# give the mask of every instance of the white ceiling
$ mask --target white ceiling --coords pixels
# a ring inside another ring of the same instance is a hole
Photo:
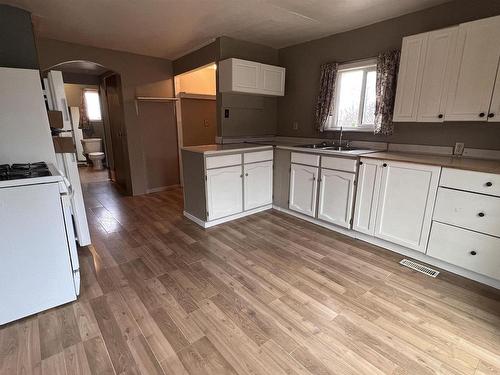
[[[279,48],[320,37],[364,26],[443,3],[450,0],[105,0],[0,0],[6,3],[29,10],[34,14],[38,34],[43,37],[152,56],[174,59],[206,43],[212,39],[223,35]]]

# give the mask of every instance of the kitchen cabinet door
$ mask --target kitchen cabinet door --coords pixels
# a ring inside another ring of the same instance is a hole
[[[249,164],[244,165],[244,210],[249,210],[267,205],[272,204],[273,184],[273,161],[266,161],[257,163]]]
[[[355,210],[353,222],[353,229],[359,232],[371,235],[373,235],[375,230],[376,212],[377,210],[383,161],[374,159],[361,159],[358,174],[357,190],[356,197]]]
[[[284,95],[285,77],[285,68],[280,67],[266,64],[261,64],[260,69],[260,87],[263,92],[269,94],[269,95],[282,96]]]
[[[207,179],[206,183],[207,197],[207,216],[209,221],[242,212],[243,206],[242,166],[234,166],[207,170]]]
[[[499,64],[496,77],[496,81],[495,84],[491,103],[488,115],[488,122],[500,122],[500,64]]]
[[[447,98],[450,68],[456,42],[456,37],[458,33],[458,26],[428,33],[428,38],[425,56],[420,98],[419,99],[417,119],[418,122],[443,122]]]
[[[317,195],[318,167],[307,166],[298,164],[291,164],[290,183],[289,208],[300,213],[313,217],[315,216]]]
[[[417,121],[418,105],[420,96],[428,36],[429,33],[424,33],[403,38],[401,57],[398,78],[396,95],[393,118],[394,122],[413,122]]]
[[[425,252],[431,224],[432,215],[438,184],[441,167],[408,163],[387,161],[383,164],[380,190],[375,227],[375,236],[382,239],[419,251]]]
[[[494,88],[500,54],[500,16],[462,24],[459,26],[456,49],[454,54],[450,80],[450,86],[445,117],[446,121],[486,121]]]
[[[318,204],[318,219],[326,221],[343,227],[350,228],[351,224],[355,174],[333,170],[325,169],[321,169],[320,180],[320,186]]]
[[[231,58],[219,62],[219,84],[221,92],[237,92],[253,94],[259,93],[259,87],[261,78],[260,76],[261,64],[256,62]]]

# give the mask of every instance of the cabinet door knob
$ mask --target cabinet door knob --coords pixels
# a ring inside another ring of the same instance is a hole
[[[481,118],[485,116],[485,114],[486,113],[482,112],[479,114],[479,118],[480,116]]]
[[[484,184],[488,187],[490,187],[494,184],[491,182],[486,182],[486,184]]]
[[[481,212],[479,213],[478,214],[479,217],[483,217],[486,215],[482,212]]]
[[[383,167],[387,167],[387,164],[385,163],[383,163]]]
[[[314,182],[316,179],[316,177],[314,175],[312,179]]]
[[[240,178],[243,178],[243,174],[242,175],[241,173]]]
[[[245,173],[245,176],[248,176],[248,173]]]
[[[475,254],[476,256],[477,252],[473,250],[474,251],[470,251],[470,254],[474,256]]]
[[[440,119],[441,119],[445,116],[443,114],[439,114],[438,117]]]
[[[360,160],[359,165],[363,165],[363,162],[361,161]]]
[[[490,118],[492,118],[496,115],[493,113],[489,113],[488,116]]]

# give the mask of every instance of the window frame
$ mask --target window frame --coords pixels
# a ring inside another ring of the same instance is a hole
[[[100,96],[99,90],[95,89],[90,89],[85,88],[83,93],[84,97],[85,105],[86,115],[90,123],[91,122],[101,122],[103,121],[103,117],[101,105]],[[87,97],[86,94],[88,93],[96,93],[98,98],[99,109],[100,119],[90,119],[89,114],[89,109]]]
[[[359,70],[363,70],[363,79],[359,106],[358,125],[349,127],[343,126],[341,130],[345,131],[370,132],[374,130],[375,126],[374,124],[367,124],[362,122],[363,118],[363,111],[365,103],[366,92],[367,74],[369,72],[376,71],[377,67],[377,58],[371,58],[354,62],[339,64],[337,74],[337,82],[334,94],[334,113],[330,114],[327,126],[324,131],[338,131],[342,127],[337,125],[341,86],[341,74],[344,72]]]

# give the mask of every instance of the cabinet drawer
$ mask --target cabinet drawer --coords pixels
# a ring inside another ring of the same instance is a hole
[[[224,167],[229,166],[237,165],[242,163],[242,155],[240,154],[231,154],[231,155],[209,156],[206,159],[206,168],[209,169]]]
[[[486,235],[455,227],[437,222],[433,222],[427,253],[430,256],[458,266],[496,279],[500,279],[500,239]]]
[[[439,187],[434,214],[434,220],[491,235],[500,236],[500,198],[473,193]]]
[[[500,175],[480,172],[445,168],[443,168],[440,182],[440,186],[452,188],[474,192],[491,195],[500,196]]]
[[[333,169],[343,171],[356,173],[357,160],[355,159],[335,157],[329,157],[321,156],[321,167],[324,168]]]
[[[244,157],[244,164],[264,161],[273,160],[273,150],[264,150],[266,151],[250,152],[244,153]]]
[[[320,157],[321,156],[312,154],[304,153],[298,153],[292,152],[291,157],[291,162],[294,163],[308,165],[315,166],[319,166],[320,161]]]

